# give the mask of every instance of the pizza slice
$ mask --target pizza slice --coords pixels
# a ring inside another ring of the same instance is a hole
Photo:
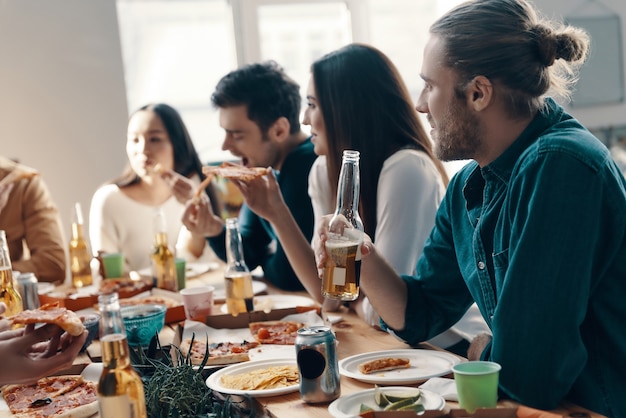
[[[77,336],[82,334],[85,328],[79,316],[74,312],[64,307],[59,307],[57,302],[43,305],[37,309],[23,311],[10,318],[13,324],[22,325],[44,323],[48,323],[57,325],[71,335]]]
[[[297,331],[305,325],[303,323],[295,321],[266,321],[262,322],[252,322],[249,324],[249,328],[252,334],[257,341],[262,344],[274,344],[291,345],[295,344],[295,340],[297,335]]]
[[[410,360],[407,358],[398,358],[389,357],[385,358],[380,358],[365,362],[358,365],[358,369],[361,373],[365,374],[369,374],[384,371],[386,371],[410,367]]]
[[[97,386],[95,382],[86,381],[79,375],[71,375],[67,376],[52,376],[43,378],[32,384],[7,385],[2,388],[2,394],[13,416],[19,418],[79,418],[88,417],[98,412]]]
[[[229,342],[209,343],[209,356],[206,365],[210,366],[217,365],[225,365],[249,361],[249,350],[257,347],[259,343],[245,340],[241,343]],[[206,342],[194,339],[191,347],[191,339],[186,339],[181,342],[180,347],[181,353],[185,356],[189,355],[193,365],[201,365],[208,347]]]
[[[208,176],[211,175],[216,175],[225,178],[242,181],[250,181],[267,173],[270,168],[258,167],[249,167],[229,162],[225,162],[218,166],[207,166],[203,167],[203,173]]]

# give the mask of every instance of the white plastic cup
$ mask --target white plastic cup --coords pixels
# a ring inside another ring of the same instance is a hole
[[[200,286],[196,287],[191,287],[183,289],[180,292],[182,299],[186,316],[188,319],[201,318],[212,314],[214,301],[213,300],[213,295],[215,288],[212,286]]]

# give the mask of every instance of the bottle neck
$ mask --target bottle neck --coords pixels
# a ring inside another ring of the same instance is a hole
[[[112,334],[121,334],[126,335],[118,297],[118,293],[111,293],[98,296],[98,301],[101,318],[99,324],[99,330],[101,336]]]
[[[8,289],[13,288],[13,277],[11,268],[0,267],[0,289]]]
[[[72,232],[71,245],[74,246],[80,245],[84,243],[85,243],[84,236],[84,228],[83,224],[76,223],[72,223],[71,232]]]
[[[354,225],[352,221],[356,218],[360,223],[360,218],[358,213],[360,186],[360,177],[358,157],[349,159],[344,157],[342,163],[337,192],[337,205],[335,215],[343,215]]]
[[[155,235],[155,246],[159,247],[168,246],[168,240],[167,233],[165,232],[157,232]]]
[[[0,269],[8,269],[8,276],[12,284],[12,268],[8,246],[6,238],[6,234],[4,230],[0,230]],[[4,277],[3,281],[7,279]]]
[[[239,231],[238,224],[235,220],[228,219],[226,223],[226,247],[227,263],[229,267],[233,266],[238,267],[238,271],[248,271],[244,258],[242,239]]]

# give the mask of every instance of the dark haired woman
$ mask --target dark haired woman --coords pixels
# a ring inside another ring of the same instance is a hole
[[[121,176],[97,190],[92,199],[90,213],[90,237],[93,252],[122,252],[126,260],[126,271],[143,269],[150,265],[149,253],[154,241],[154,220],[157,209],[162,211],[166,218],[168,237],[171,248],[176,248],[177,255],[192,261],[198,257],[209,258],[214,255],[210,249],[205,250],[205,239],[194,240],[182,225],[181,218],[186,201],[190,199],[204,177],[200,160],[182,119],[175,109],[165,104],[151,104],[142,107],[133,113],[129,119],[126,146],[128,164]],[[210,185],[205,192],[211,196],[211,202],[218,202]]]

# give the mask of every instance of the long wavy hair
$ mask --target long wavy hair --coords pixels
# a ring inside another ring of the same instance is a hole
[[[145,105],[138,109],[130,115],[129,119],[138,112],[145,111],[152,111],[161,119],[170,139],[173,148],[174,164],[174,171],[186,177],[191,178],[195,173],[202,181],[205,177],[202,171],[202,164],[186,127],[179,113],[172,107],[163,103],[154,103]],[[141,181],[139,177],[128,163],[120,176],[110,182],[122,188],[135,184]],[[205,190],[211,201],[212,206],[215,213],[219,213],[219,204],[217,192],[211,183]]]
[[[312,64],[311,70],[318,102],[325,122],[328,145],[327,167],[331,186],[335,197],[343,150],[351,149],[360,151],[361,184],[360,211],[366,233],[374,239],[377,224],[376,217],[378,180],[385,160],[400,149],[414,149],[423,151],[434,162],[446,186],[448,179],[443,163],[434,156],[431,142],[424,129],[414,107],[407,88],[395,66],[385,54],[373,47],[361,44],[351,44],[323,56]]]

